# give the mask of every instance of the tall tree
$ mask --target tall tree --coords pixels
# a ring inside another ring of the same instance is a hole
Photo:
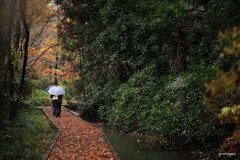
[[[5,52],[4,63],[1,75],[2,75],[0,83],[0,94],[4,93],[3,92],[4,85],[7,77],[7,74],[9,65],[11,50],[11,39],[12,31],[13,21],[15,13],[15,0],[11,0],[10,3],[9,11],[10,15],[8,25],[7,31],[4,38],[3,50],[1,51]]]
[[[177,32],[178,36],[176,47],[176,69],[178,74],[182,72],[187,70],[187,52],[186,54],[187,50],[186,37],[185,33],[186,34],[184,30],[183,25],[182,23],[185,23],[183,22],[182,21],[179,27]]]
[[[14,47],[13,47],[15,51],[18,51],[19,47],[20,40],[21,36],[21,16],[19,16],[18,15],[17,20],[15,24],[15,28],[14,43]]]
[[[21,78],[19,91],[21,92],[24,88],[24,80],[26,75],[26,71],[28,56],[28,49],[29,43],[30,33],[26,18],[26,12],[27,2],[26,0],[22,0],[21,2],[20,0],[19,6],[21,15],[21,19],[24,27],[25,35],[24,53],[24,58],[23,62]]]
[[[54,79],[55,85],[58,85],[58,75],[56,71],[55,71],[54,75]],[[58,68],[58,65],[59,57],[57,52],[56,57],[55,70],[59,69]]]

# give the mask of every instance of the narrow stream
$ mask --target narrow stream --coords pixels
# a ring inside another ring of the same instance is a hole
[[[137,142],[135,138],[128,135],[116,132],[112,132],[112,130],[105,127],[103,127],[103,129],[106,135],[117,153],[120,160],[191,160],[190,156],[180,151],[166,150],[161,150],[155,149],[148,143],[141,142]]]

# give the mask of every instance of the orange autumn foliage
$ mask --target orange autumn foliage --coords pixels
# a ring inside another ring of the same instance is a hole
[[[219,119],[220,119],[221,123],[231,122],[235,124],[235,130],[231,137],[227,137],[224,141],[220,148],[220,152],[228,152],[235,153],[240,150],[240,105],[238,102],[240,91],[240,59],[239,61],[240,53],[240,28],[235,27],[231,31],[227,31],[219,33],[219,43],[222,48],[222,52],[220,53],[219,58],[224,58],[228,56],[234,57],[237,61],[232,63],[230,71],[223,71],[219,69],[217,73],[216,78],[209,83],[205,84],[207,94],[204,97],[204,102],[208,105],[212,112],[214,112]],[[230,97],[223,101],[225,96]]]
[[[27,0],[27,10],[26,15],[30,30],[31,33],[29,46],[28,65],[28,76],[36,78],[49,77],[54,77],[55,73],[60,78],[64,79],[68,79],[73,77],[78,78],[78,70],[74,66],[78,65],[74,61],[64,60],[61,59],[61,55],[64,51],[61,48],[58,43],[58,33],[57,27],[59,19],[58,14],[59,16],[59,11],[57,7],[49,0]],[[56,58],[57,54],[59,59],[58,65],[58,69],[55,69],[56,62]]]

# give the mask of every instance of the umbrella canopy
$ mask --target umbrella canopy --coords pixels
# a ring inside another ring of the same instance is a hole
[[[66,92],[62,87],[58,86],[52,86],[47,92],[52,95],[61,95],[65,93]]]
[[[55,85],[52,85],[48,86],[45,90],[47,93],[48,91],[51,87],[57,86]]]

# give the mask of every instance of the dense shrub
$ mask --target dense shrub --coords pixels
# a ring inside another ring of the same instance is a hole
[[[213,115],[203,103],[202,99],[202,95],[204,92],[203,84],[210,79],[214,74],[214,65],[208,66],[199,65],[189,69],[190,71],[175,77],[171,74],[163,76],[160,81],[156,74],[156,67],[152,64],[131,77],[127,83],[121,85],[119,89],[114,93],[115,102],[112,107],[111,113],[109,117],[109,125],[125,132],[136,131],[139,133],[147,133],[154,136],[164,138],[171,144],[183,144],[190,142],[194,142],[204,147],[208,147],[214,145],[210,139],[218,139],[220,144],[220,139],[227,135],[222,130],[232,130],[231,126],[225,126],[225,128],[221,127],[214,117]]]
[[[109,123],[110,125],[115,127],[124,131],[134,131],[138,129],[139,129],[141,121],[145,121],[144,116],[142,117],[141,118],[140,114],[145,114],[148,110],[149,109],[148,102],[155,94],[156,88],[158,87],[156,81],[157,80],[155,76],[156,74],[156,68],[153,64],[152,66],[147,67],[138,73],[137,73],[131,77],[127,83],[121,85],[119,89],[115,92],[114,97],[116,100],[114,104],[113,103],[112,111],[109,118]]]
[[[81,98],[81,102],[79,105],[78,110],[80,111],[81,115],[81,117],[90,121],[97,121],[95,120],[107,121],[111,109],[109,106],[113,103],[113,99],[112,96],[115,90],[116,86],[116,84],[111,81],[105,85],[101,85],[97,86],[92,83],[88,84],[90,85],[85,86],[84,91],[87,94],[82,94],[80,98]]]

